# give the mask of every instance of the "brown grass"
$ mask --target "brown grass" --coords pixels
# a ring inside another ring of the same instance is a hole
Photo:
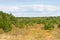
[[[41,29],[44,25],[42,24],[37,24],[36,26],[35,24],[33,28],[32,25],[30,29],[30,25],[27,29],[26,27],[23,29],[16,28],[13,24],[13,30],[11,32],[0,34],[0,40],[60,40],[60,29],[58,28],[56,28],[50,31],[46,30],[48,31]]]

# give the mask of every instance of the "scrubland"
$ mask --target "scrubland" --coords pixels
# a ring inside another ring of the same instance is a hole
[[[16,17],[10,13],[11,14],[5,13],[2,11],[0,11],[0,40],[60,40],[60,16],[56,16],[52,17],[54,16],[46,17]]]

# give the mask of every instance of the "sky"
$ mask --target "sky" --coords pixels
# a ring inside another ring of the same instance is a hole
[[[48,16],[60,16],[60,0],[0,0],[0,11],[2,11],[8,13],[12,13],[14,16],[19,17],[35,17]]]

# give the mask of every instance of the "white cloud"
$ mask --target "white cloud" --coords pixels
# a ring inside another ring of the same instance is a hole
[[[27,5],[15,6],[0,6],[0,10],[2,10],[7,11],[5,10],[9,11],[7,10],[12,11],[29,11],[27,10],[31,11],[28,9],[32,9],[36,11],[53,11],[60,10],[60,6],[58,7],[59,6],[47,5],[40,5],[34,4],[36,5]]]
[[[35,10],[42,11],[53,11],[60,10],[60,7],[51,5],[33,5],[33,7]]]
[[[8,6],[0,6],[0,10],[2,11],[6,11],[6,12],[10,11],[14,11],[19,9],[19,8],[15,6],[10,6],[12,7]]]
[[[34,14],[35,12],[37,15],[41,14],[45,15],[43,14],[49,14],[54,13],[58,11],[60,11],[60,6],[47,5],[33,4],[35,5],[26,5],[14,6],[0,6],[0,10],[4,11],[5,12],[11,12],[17,14],[17,13],[21,14],[24,13],[29,13],[27,14],[32,13]],[[26,14],[24,14],[24,15],[25,15]]]

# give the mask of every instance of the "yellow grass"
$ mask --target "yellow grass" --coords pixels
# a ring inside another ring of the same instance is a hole
[[[56,28],[50,31],[48,31],[41,29],[44,25],[40,24],[39,24],[35,25],[36,26],[29,28],[28,26],[28,30],[26,27],[23,29],[16,28],[13,24],[13,30],[11,32],[0,34],[0,40],[60,40],[60,29],[58,28]]]

